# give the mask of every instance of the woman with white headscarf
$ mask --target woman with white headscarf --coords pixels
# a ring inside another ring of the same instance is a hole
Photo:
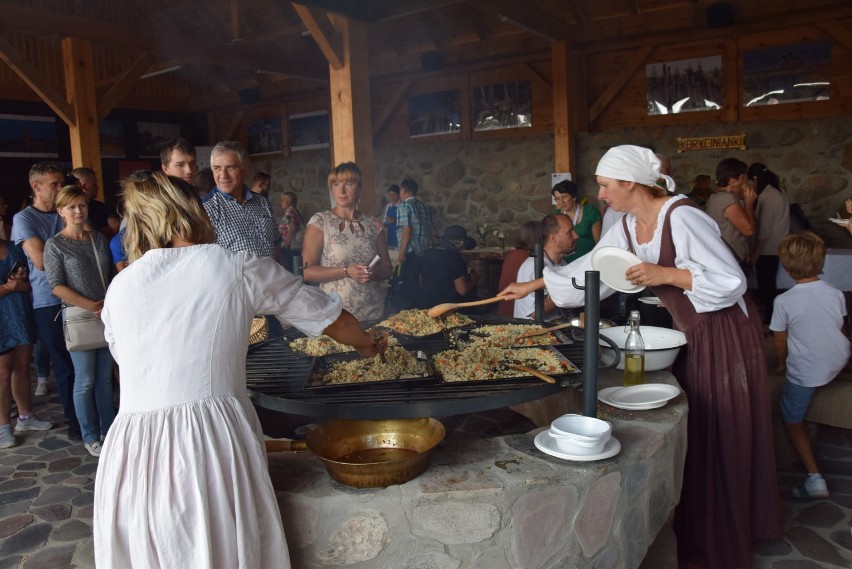
[[[743,296],[747,286],[739,264],[721,238],[717,224],[683,195],[674,195],[675,181],[660,172],[660,161],[650,149],[627,145],[611,148],[599,162],[596,172],[600,197],[609,207],[628,214],[601,238],[595,248],[613,246],[634,252],[643,262],[627,269],[625,277],[633,283],[650,287],[672,314],[675,326],[687,335],[688,345],[675,364],[674,373],[689,399],[688,445],[681,498],[674,517],[680,566],[711,569],[750,568],[752,540],[778,538],[781,534],[780,502],[778,498],[767,383],[760,319],[752,303]],[[558,307],[583,306],[585,293],[572,287],[572,276],[581,282],[586,271],[592,270],[590,254],[566,266],[545,268],[543,280],[512,284],[500,294],[515,300],[545,286]],[[602,299],[615,291],[601,283]]]

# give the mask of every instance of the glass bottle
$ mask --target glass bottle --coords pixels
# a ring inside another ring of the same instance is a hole
[[[640,318],[638,310],[632,310],[628,322],[629,330],[624,348],[624,385],[629,386],[638,385],[644,383],[644,357],[645,349],[640,330]]]

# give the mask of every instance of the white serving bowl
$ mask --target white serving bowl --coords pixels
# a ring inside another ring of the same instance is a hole
[[[556,442],[557,446],[561,451],[571,454],[581,454],[588,455],[600,453],[611,437],[612,426],[608,422],[595,418],[570,414],[561,416],[552,422],[549,432]]]
[[[651,326],[640,326],[640,330],[645,346],[645,358],[644,371],[653,371],[665,369],[673,364],[681,347],[687,344],[686,337],[682,332],[667,328]],[[620,359],[617,369],[624,370],[624,354],[623,350],[629,330],[627,326],[618,326],[599,330],[601,335],[610,339],[622,348],[620,355]],[[601,343],[602,351],[610,357],[613,351],[608,344],[602,341]],[[604,362],[609,358],[605,357]]]

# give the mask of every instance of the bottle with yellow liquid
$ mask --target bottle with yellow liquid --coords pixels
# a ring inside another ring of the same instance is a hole
[[[644,354],[645,350],[644,343],[640,331],[640,319],[639,312],[635,310],[630,313],[628,322],[629,330],[624,348],[624,386],[632,386],[644,383]]]

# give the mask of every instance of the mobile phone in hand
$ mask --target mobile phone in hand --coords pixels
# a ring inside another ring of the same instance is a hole
[[[25,264],[20,261],[16,261],[13,265],[11,269],[4,279],[4,283],[17,274],[20,269],[26,268],[26,264]]]

